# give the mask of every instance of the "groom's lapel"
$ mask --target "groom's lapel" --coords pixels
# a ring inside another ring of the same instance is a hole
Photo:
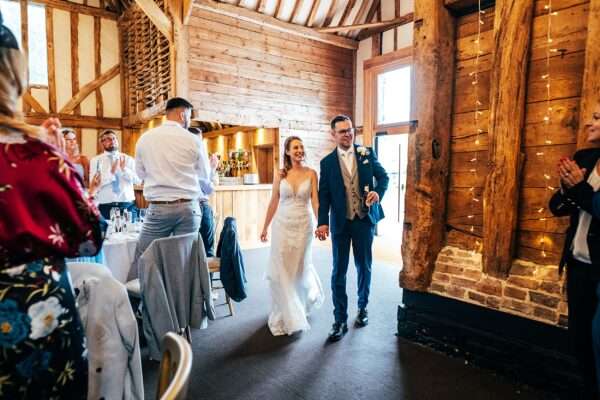
[[[338,152],[336,147],[332,153],[333,157],[332,174],[333,174],[334,182],[336,181],[341,185],[341,189],[343,193],[345,193],[344,182],[342,175],[341,167]]]
[[[367,181],[369,180],[367,174],[367,169],[363,163],[363,159],[368,159],[368,157],[361,157],[358,152],[357,149],[359,146],[355,144],[354,147],[354,152],[356,159],[356,165],[359,181],[361,193],[363,188],[363,187],[370,183]]]

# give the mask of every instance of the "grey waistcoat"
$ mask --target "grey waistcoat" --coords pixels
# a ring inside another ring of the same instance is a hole
[[[340,156],[338,157],[344,183],[346,195],[346,219],[352,220],[356,216],[362,219],[366,216],[366,213],[362,206],[362,194],[359,182],[358,173],[358,165],[355,166],[353,174],[351,176]]]

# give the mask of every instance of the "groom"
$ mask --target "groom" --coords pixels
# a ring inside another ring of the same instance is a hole
[[[348,330],[347,323],[348,298],[346,292],[346,275],[348,267],[350,247],[352,245],[358,280],[358,314],[355,322],[357,326],[362,327],[368,324],[367,306],[371,279],[372,245],[376,223],[384,217],[380,202],[387,188],[389,179],[386,172],[371,149],[354,144],[355,132],[351,119],[344,115],[338,115],[331,122],[331,134],[337,146],[335,150],[324,158],[320,164],[318,227],[314,235],[321,240],[325,240],[331,229],[333,254],[333,270],[331,283],[334,307],[335,322],[329,335],[329,341],[339,341]]]

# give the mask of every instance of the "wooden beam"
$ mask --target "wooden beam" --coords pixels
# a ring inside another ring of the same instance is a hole
[[[430,283],[436,258],[444,243],[446,202],[451,134],[452,107],[454,76],[455,24],[454,19],[440,1],[416,0],[414,14],[419,23],[415,25],[413,47],[413,81],[415,85],[412,118],[418,120],[418,125],[415,133],[410,134],[408,142],[408,167],[406,201],[402,248],[403,269],[400,275],[400,285],[411,290],[426,290]],[[436,155],[432,154],[432,148],[440,149]]]
[[[447,8],[452,11],[455,16],[470,14],[478,10],[478,0],[444,0],[444,3]],[[494,4],[495,0],[481,0],[481,7],[484,8],[490,7]]]
[[[187,25],[191,16],[191,15],[193,8],[193,0],[182,0],[182,21],[181,21],[183,25]]]
[[[28,124],[35,125],[39,125],[44,121],[50,117],[58,117],[64,127],[65,126],[76,128],[86,128],[113,129],[121,130],[122,126],[122,120],[119,118],[99,118],[91,116],[77,116],[69,114],[66,115],[62,114],[30,113],[25,113],[25,120]]]
[[[311,9],[307,23],[308,28],[309,27],[312,27],[314,23],[315,18],[320,4],[321,0],[314,0]]]
[[[265,11],[266,1],[267,0],[262,0],[258,1],[256,6],[255,11],[260,12],[258,13],[262,13]]]
[[[75,96],[79,91],[79,56],[78,52],[79,48],[78,34],[79,22],[79,14],[73,10],[70,14],[70,23],[71,45],[71,69],[72,91],[72,95]],[[74,110],[76,114],[81,114],[81,108],[78,102]]]
[[[196,0],[193,6],[199,9],[235,18],[244,21],[254,23],[263,27],[321,42],[344,48],[353,49],[358,49],[358,42],[354,40],[333,35],[318,32],[311,28],[292,24],[279,20],[273,17],[257,13],[253,11],[237,7],[230,4],[217,2],[213,0]]]
[[[281,7],[282,1],[283,0],[276,0],[277,2],[275,10],[273,16],[275,18],[277,18]]]
[[[165,113],[166,102],[164,101],[133,115],[127,116],[122,119],[122,126],[125,128],[129,128],[138,127],[148,121],[160,115]]]
[[[381,0],[374,0],[372,4],[365,20],[365,23],[375,22],[372,20],[375,18],[377,10],[381,7]],[[363,31],[364,30],[359,30],[357,37],[359,37]]]
[[[577,148],[591,147],[591,144],[587,142],[587,129],[591,121],[593,112],[600,112],[600,82],[598,78],[600,75],[600,0],[591,0],[589,4],[589,10],[585,56],[585,63],[581,98],[580,102],[579,127],[577,137]]]
[[[118,14],[101,8],[89,6],[84,5],[69,1],[61,0],[35,0],[35,3],[41,4],[45,5],[49,7],[77,13],[86,15],[97,16],[108,19],[114,20],[118,20]]]
[[[46,111],[43,106],[33,97],[29,91],[25,91],[22,97],[25,103],[27,103],[31,109],[32,108],[35,112],[42,113],[47,113],[47,109]]]
[[[362,3],[360,8],[359,9],[353,22],[353,24],[360,24],[362,19],[367,11],[367,8],[369,4],[369,0],[362,0]],[[370,21],[365,20],[364,23],[369,23]],[[352,34],[351,31],[350,34]]]
[[[112,79],[118,75],[120,71],[120,65],[117,64],[104,73],[94,80],[83,86],[73,97],[60,111],[61,114],[67,114],[73,111],[86,97],[104,84]]]
[[[506,277],[511,267],[518,220],[520,171],[522,165],[521,138],[524,125],[528,58],[535,0],[498,0],[495,7],[493,55],[490,77],[490,98],[488,148],[488,157],[490,168],[485,184],[483,200],[483,272],[493,276]]]
[[[385,26],[366,29],[362,32],[361,32],[357,38],[358,41],[363,40],[367,38],[376,34],[379,34],[392,28],[394,28],[413,22],[414,18],[414,13],[410,13],[403,16],[397,20],[398,22],[392,25]]]
[[[293,10],[288,20],[288,22],[292,23],[297,13],[304,1],[305,0],[294,0],[295,2]]]
[[[355,4],[356,0],[349,0],[345,8],[341,18],[338,25],[341,26],[346,24],[347,20],[348,17]]]
[[[412,13],[411,15],[396,19],[386,21],[365,23],[354,25],[350,25],[333,27],[321,28],[317,29],[317,31],[325,33],[343,32],[355,30],[360,29],[370,29],[377,28],[384,29],[382,28],[388,29],[392,26],[397,26],[400,24],[405,24],[408,19],[412,20]]]
[[[21,49],[25,57],[25,61],[29,59],[29,52],[28,47],[29,43],[28,36],[28,0],[21,0],[20,3],[21,27]],[[28,113],[31,109],[31,105],[27,102],[23,102],[23,111]],[[31,90],[29,87],[25,90],[31,95]]]
[[[330,4],[329,8],[323,23],[322,26],[326,27],[330,26],[331,22],[335,15],[337,0],[332,0]]]
[[[380,56],[382,52],[382,34],[372,35],[372,57]]]
[[[98,80],[101,76],[101,64],[102,60],[101,55],[101,21],[100,17],[94,17],[94,67],[95,79]],[[102,93],[99,86],[95,89],[96,107],[96,117],[103,117],[103,98]]]
[[[170,19],[160,8],[154,0],[135,0],[135,2],[161,33],[171,42],[173,41],[173,30],[172,23]]]
[[[50,113],[54,113],[57,112],[56,84],[55,63],[54,31],[53,16],[53,10],[49,7],[45,7],[46,23],[47,54],[48,76],[48,87],[49,109]]]

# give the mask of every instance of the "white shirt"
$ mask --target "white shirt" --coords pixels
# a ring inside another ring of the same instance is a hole
[[[356,157],[354,153],[354,146],[352,146],[346,151],[339,147],[337,147],[338,155],[341,160],[346,167],[351,176],[352,175],[356,166]]]
[[[117,202],[130,202],[135,201],[134,184],[141,183],[135,172],[135,162],[133,158],[128,155],[118,151],[110,152],[105,152],[92,158],[90,162],[90,171],[89,178],[91,182],[98,171],[101,175],[101,180],[100,187],[96,196],[96,200],[99,204],[103,204]],[[119,160],[121,157],[125,157],[125,167],[122,171],[119,166],[114,175],[112,172],[112,166],[114,162]]]
[[[136,146],[136,170],[138,175],[144,182],[144,197],[149,201],[171,201],[179,199],[185,199],[194,200],[203,195],[209,195],[214,189],[211,179],[209,161],[202,140],[182,127],[178,122],[167,120],[162,125],[143,134]]]
[[[580,210],[578,227],[572,243],[572,249],[573,257],[579,261],[589,264],[592,263],[590,258],[587,240],[588,231],[593,217],[587,212],[583,210]],[[597,168],[595,166],[591,172],[587,181],[592,187],[594,191],[598,191],[600,188],[600,177],[597,172]]]

